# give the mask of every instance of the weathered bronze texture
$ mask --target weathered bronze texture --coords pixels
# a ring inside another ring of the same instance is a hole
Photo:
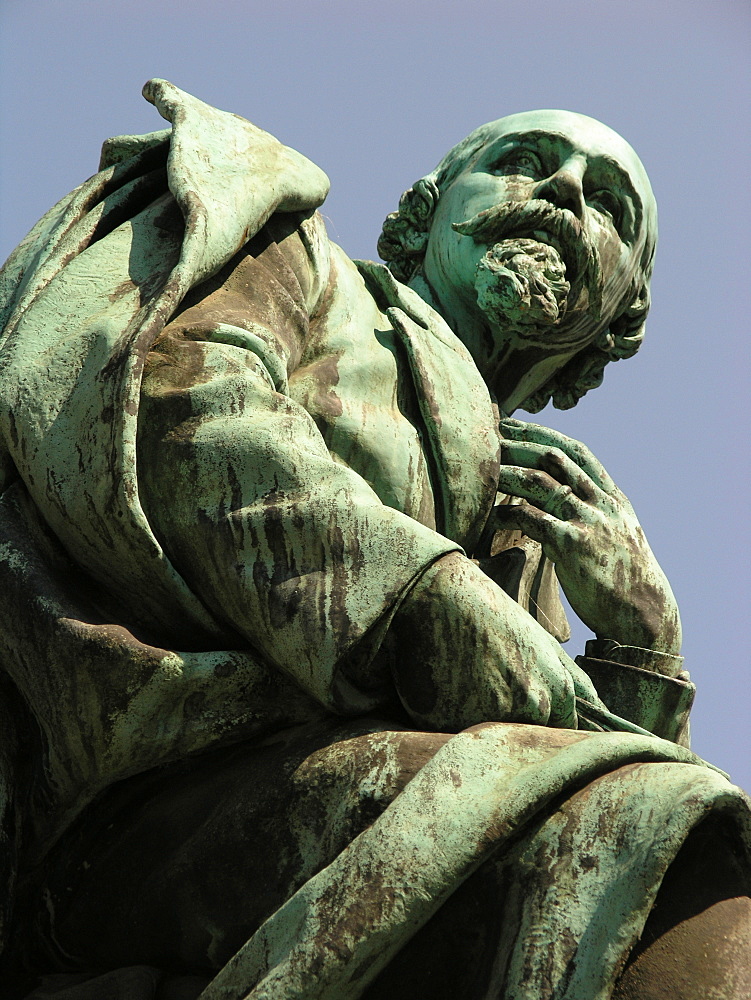
[[[329,182],[317,166],[240,117],[216,110],[157,79],[143,91],[172,128],[105,142],[100,171],[51,210],[5,264],[0,284],[0,844],[2,869],[0,996],[11,998],[182,1000],[381,1000],[608,1000],[747,997],[751,987],[751,814],[744,794],[689,750],[688,716],[695,691],[680,657],[681,629],[675,599],[627,499],[585,445],[511,414],[572,405],[601,382],[607,363],[632,356],[643,341],[657,233],[655,202],[644,168],[626,141],[593,119],[557,110],[512,115],[475,130],[401,197],[378,242],[385,265],[351,260],[329,239],[319,213]],[[575,660],[561,646],[569,631],[557,584],[595,637]],[[704,975],[684,952],[700,946],[715,956]]]

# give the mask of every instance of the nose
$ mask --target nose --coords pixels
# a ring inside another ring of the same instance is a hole
[[[534,198],[547,200],[559,208],[570,210],[580,221],[584,219],[585,207],[581,175],[573,169],[563,166],[553,174],[539,183],[533,194]]]

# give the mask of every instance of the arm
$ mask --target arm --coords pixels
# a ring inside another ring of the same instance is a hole
[[[577,729],[576,698],[603,707],[588,676],[566,655],[558,642],[470,560],[459,553],[450,553],[437,560],[421,577],[395,614],[387,641],[391,648],[394,680],[402,702],[414,721],[438,729],[458,730],[484,721],[511,721]]]
[[[311,417],[289,397],[274,391],[256,356],[226,344],[201,342],[201,377],[191,385],[185,374],[199,344],[166,337],[159,346],[164,365],[151,369],[144,382],[141,418],[141,495],[150,519],[176,567],[217,618],[227,623],[271,663],[291,676],[328,709],[348,714],[373,711],[397,691],[408,713],[419,724],[450,731],[484,721],[516,721],[563,726],[576,726],[575,695],[598,701],[590,683],[553,638],[445,538],[382,502],[355,472],[333,461]],[[197,313],[180,317],[195,337]]]

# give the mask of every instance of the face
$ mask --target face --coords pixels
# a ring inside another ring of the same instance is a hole
[[[644,169],[630,146],[614,132],[594,120],[567,112],[546,111],[510,116],[481,129],[485,139],[478,151],[469,156],[442,192],[432,222],[423,271],[446,316],[467,343],[484,375],[490,375],[509,345],[534,347],[562,360],[561,364],[608,326],[640,276],[641,260],[648,233],[654,234],[656,219],[654,201]]]

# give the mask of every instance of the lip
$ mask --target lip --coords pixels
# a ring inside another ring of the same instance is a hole
[[[462,236],[471,238],[487,252],[493,246],[508,240],[525,239],[549,246],[557,252],[566,270],[566,279],[570,286],[569,301],[573,307],[577,304],[585,285],[600,280],[599,260],[596,247],[592,243],[582,224],[567,209],[559,209],[542,199],[531,199],[525,202],[505,202],[485,209],[468,219],[452,224],[452,228]],[[589,292],[597,298],[598,291],[594,287]]]

